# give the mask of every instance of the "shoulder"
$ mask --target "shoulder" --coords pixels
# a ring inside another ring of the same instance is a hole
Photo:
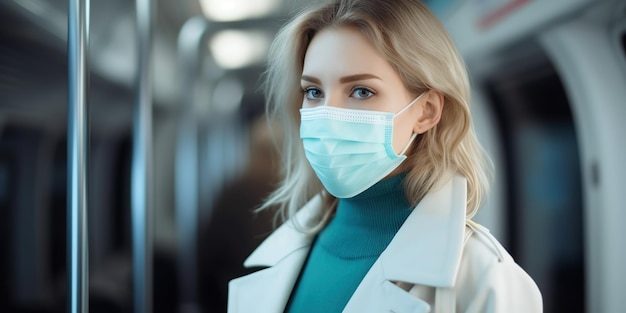
[[[491,234],[487,228],[472,221],[468,221],[466,227],[465,241],[463,251],[461,265],[469,268],[474,272],[479,271],[486,271],[491,267],[501,263],[513,263],[515,262],[511,256],[495,237]]]
[[[473,222],[468,222],[465,246],[455,286],[457,290],[457,303],[468,312],[542,312],[542,302],[541,295],[537,286],[530,276],[518,265],[506,250],[486,228]]]

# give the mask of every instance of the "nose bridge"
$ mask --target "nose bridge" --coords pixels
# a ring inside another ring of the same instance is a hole
[[[340,108],[346,108],[347,106],[346,99],[342,95],[341,90],[338,89],[340,88],[329,88],[326,93],[325,101],[324,101],[323,105],[326,106]]]

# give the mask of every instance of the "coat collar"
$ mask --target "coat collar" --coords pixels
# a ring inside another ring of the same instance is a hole
[[[442,179],[418,204],[380,257],[384,276],[386,280],[438,287],[453,287],[460,262],[463,242],[466,206],[466,179],[459,175],[452,175]],[[293,221],[288,221],[280,227],[257,248],[244,263],[245,267],[265,266],[272,267],[295,252],[310,248],[314,235],[302,233],[295,228]],[[307,225],[318,217],[322,209],[321,197],[316,196],[299,211],[295,218],[303,225]]]
[[[313,198],[299,210],[294,219],[287,221],[274,231],[244,262],[244,267],[273,267],[286,257],[301,248],[310,247],[315,234],[309,234],[296,230],[295,221],[300,225],[304,226],[309,225],[318,218],[322,211],[323,205],[322,196],[318,195]]]

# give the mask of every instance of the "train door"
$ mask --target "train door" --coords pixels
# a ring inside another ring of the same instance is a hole
[[[623,120],[626,116],[626,55],[625,51],[626,25],[626,3],[617,1],[613,3],[608,1],[590,7],[578,17],[554,27],[542,34],[540,40],[563,80],[572,108],[581,146],[581,167],[583,186],[584,222],[585,234],[587,295],[589,300],[588,311],[593,312],[619,312],[626,304],[623,293],[626,288],[626,272],[623,265],[626,261],[626,250],[622,239],[626,234],[622,224],[626,217],[626,212],[622,209],[626,200],[623,186],[623,179],[626,169],[623,157],[626,153],[626,142],[623,136],[626,130]]]
[[[505,161],[502,168],[506,173],[506,200],[505,204],[508,248],[541,288],[546,312],[584,312],[584,266],[580,161],[577,134],[568,101],[557,72],[545,55],[538,49],[526,54],[503,61],[503,69],[485,76],[483,86],[498,122],[499,140],[503,148]]]

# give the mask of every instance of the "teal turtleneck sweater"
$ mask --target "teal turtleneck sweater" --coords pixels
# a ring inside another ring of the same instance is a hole
[[[379,182],[362,193],[352,198],[339,200],[335,216],[317,237],[291,296],[286,312],[296,313],[313,312],[341,312],[367,272],[392,239],[411,212],[412,208],[406,198],[402,184],[405,174],[400,174]]]

